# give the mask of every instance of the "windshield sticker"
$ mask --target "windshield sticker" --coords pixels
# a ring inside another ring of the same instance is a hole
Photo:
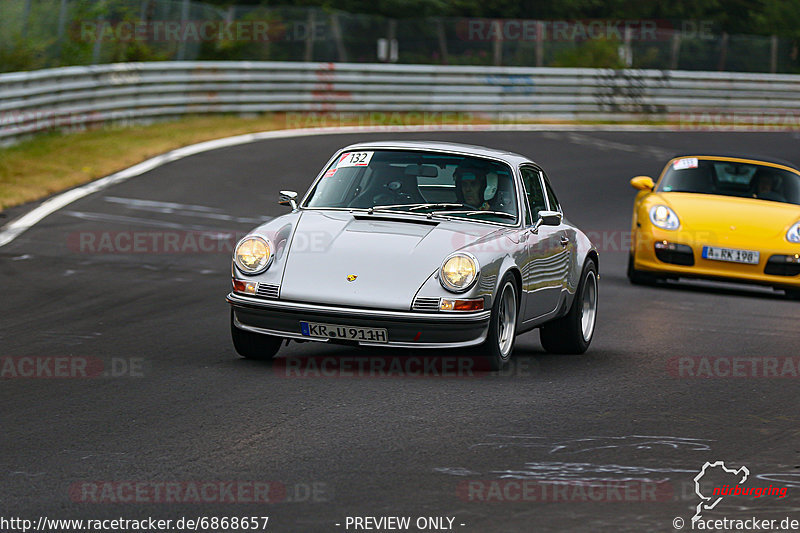
[[[673,166],[674,170],[692,169],[698,167],[698,158],[684,158],[674,161]]]
[[[337,168],[334,168],[327,170],[323,177],[326,178],[328,177],[332,177],[336,172]]]
[[[360,166],[368,166],[374,152],[352,152],[343,154],[338,161],[337,168]]]

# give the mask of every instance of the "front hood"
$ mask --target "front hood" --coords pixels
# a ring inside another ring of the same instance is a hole
[[[290,247],[280,291],[280,299],[349,306],[409,310],[414,296],[420,287],[439,267],[447,255],[498,229],[490,225],[388,215],[354,215],[348,212],[307,210],[302,212]],[[357,276],[353,281],[348,281],[348,276]]]
[[[673,193],[653,194],[651,205],[661,203],[659,197],[676,212],[683,230],[709,232],[719,234],[728,234],[732,232],[741,237],[766,238],[783,237],[789,227],[800,219],[800,205],[753,199],[689,193]]]

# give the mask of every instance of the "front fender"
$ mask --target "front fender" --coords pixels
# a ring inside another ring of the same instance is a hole
[[[584,233],[576,228],[574,230],[575,252],[575,259],[571,265],[568,282],[568,290],[572,296],[577,290],[581,275],[585,264],[588,259],[593,259],[597,268],[598,280],[600,275],[599,260],[599,254],[596,247]]]

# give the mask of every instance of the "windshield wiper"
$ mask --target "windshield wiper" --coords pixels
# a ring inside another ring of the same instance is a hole
[[[419,209],[434,208],[447,208],[464,207],[468,207],[464,204],[456,203],[428,203],[424,204],[417,204],[409,209],[409,211],[414,211]]]
[[[489,211],[475,210],[473,211],[437,211],[434,213],[441,214],[460,214],[469,216],[470,215],[475,215],[480,214],[497,216],[516,220],[516,215],[504,212],[496,211]]]
[[[457,203],[410,203],[406,204],[379,205],[366,209],[375,211],[382,210],[390,210],[400,208],[407,208],[405,212],[413,212],[420,209],[433,208],[448,208],[469,207],[465,205]]]
[[[398,208],[406,207],[410,205],[417,205],[415,204],[394,204],[392,205],[383,205],[373,206],[365,209],[369,210],[367,211],[376,210],[388,210]]]

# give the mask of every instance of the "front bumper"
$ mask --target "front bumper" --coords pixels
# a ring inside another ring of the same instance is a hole
[[[362,341],[332,341],[365,346],[378,346],[412,348],[452,348],[481,344],[487,338],[491,311],[457,313],[398,311],[342,307],[258,298],[231,293],[225,299],[232,306],[234,325],[243,330],[287,338],[331,343],[330,339],[305,336],[301,333],[300,321],[330,323],[344,326],[386,328],[389,341],[385,343]]]
[[[796,253],[800,252],[800,246],[777,248],[755,245],[752,241],[727,239],[703,239],[699,241],[689,234],[653,230],[651,235],[641,231],[635,239],[634,267],[638,270],[681,277],[743,282],[771,286],[775,288],[800,288],[800,274],[795,264],[786,258],[793,258]],[[708,259],[702,257],[703,246],[759,251],[759,264],[746,264],[727,262]],[[656,250],[656,243],[667,242],[670,246],[670,251]]]

